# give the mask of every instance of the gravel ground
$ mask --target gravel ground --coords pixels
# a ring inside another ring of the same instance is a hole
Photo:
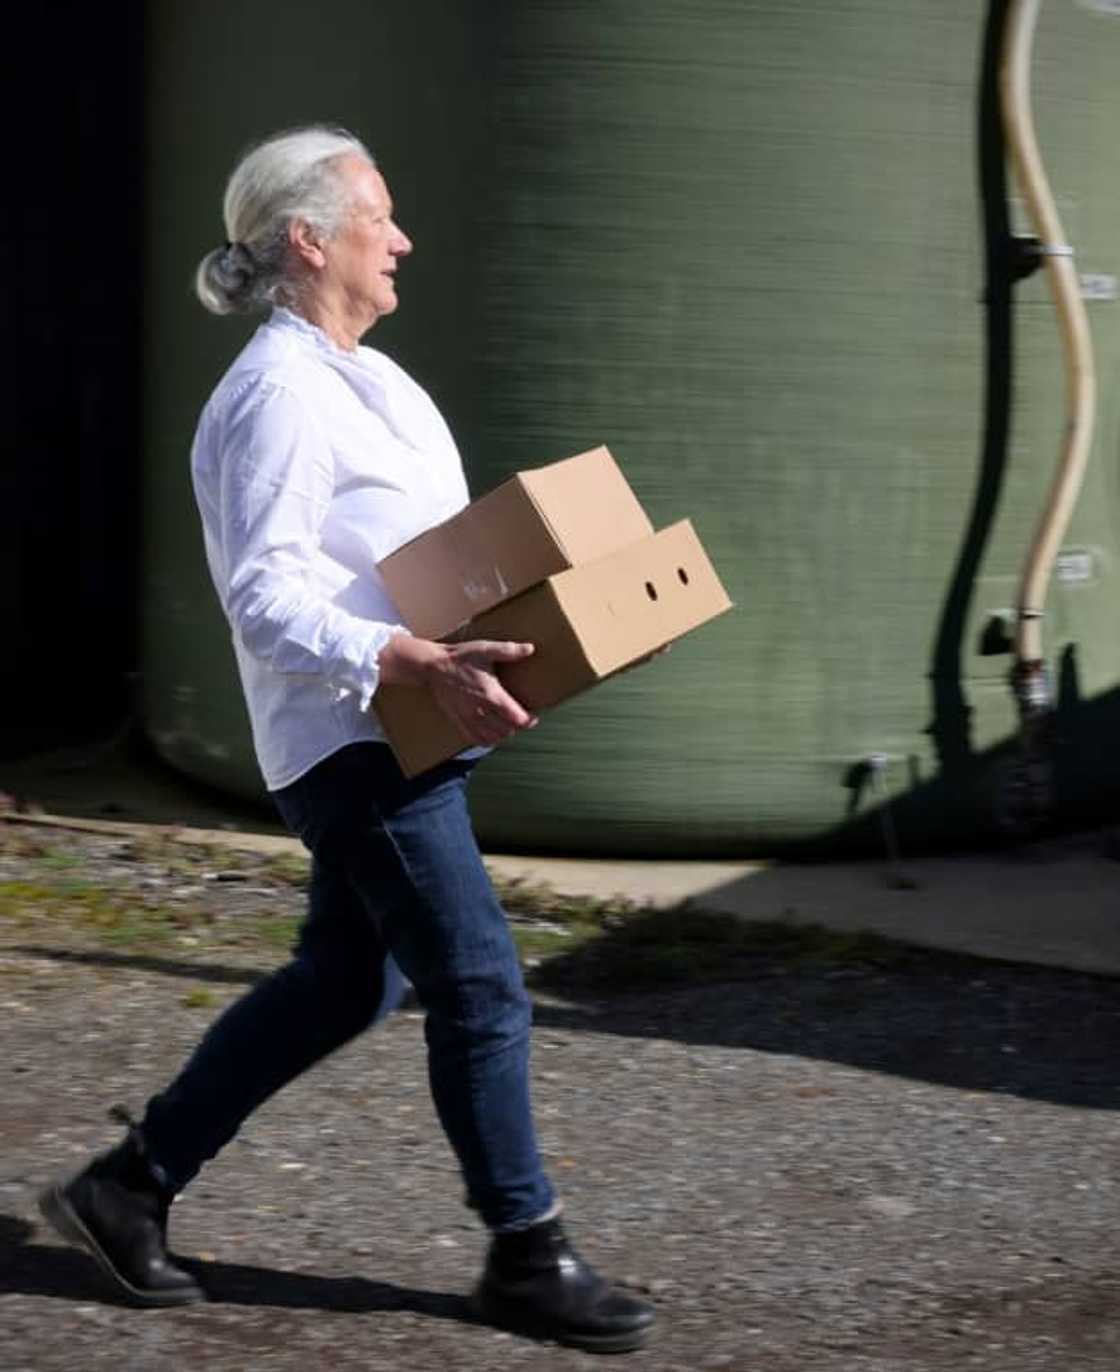
[[[652,1296],[660,1310],[655,1340],[625,1365],[657,1372],[718,1367],[738,1372],[894,1372],[903,1369],[1110,1369],[1120,1367],[1120,1257],[1115,1230],[1120,984],[1107,978],[922,953],[895,965],[792,965],[763,957],[735,983],[538,1001],[534,1084],[546,1158],[565,1196],[571,1233],[599,1266]],[[115,1303],[90,1260],[62,1245],[36,1216],[36,1190],[120,1135],[104,1114],[118,1100],[136,1109],[172,1072],[217,1010],[282,954],[230,940],[184,942],[151,953],[27,912],[0,922],[0,999],[4,1028],[0,1106],[0,1364],[9,1372],[307,1369],[586,1369],[602,1359],[497,1333],[470,1321],[464,1303],[486,1240],[462,1205],[455,1167],[427,1099],[420,1016],[407,1010],[319,1067],[266,1106],[174,1206],[171,1244],[197,1271],[212,1299],[182,1311],[140,1312]],[[126,859],[114,840],[66,835],[84,876],[148,897],[205,903],[220,924],[297,910],[300,892],[242,870],[236,880],[172,879],[159,863]],[[0,850],[0,882],[37,880],[43,853]]]

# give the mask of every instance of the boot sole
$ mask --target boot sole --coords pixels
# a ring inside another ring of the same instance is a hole
[[[652,1332],[652,1323],[635,1330],[601,1335],[558,1329],[541,1320],[535,1320],[490,1299],[476,1290],[469,1299],[470,1306],[477,1317],[486,1323],[503,1330],[539,1340],[550,1341],[585,1351],[604,1354],[637,1351],[646,1345]]]
[[[143,1290],[130,1283],[114,1265],[68,1201],[61,1185],[53,1185],[39,1194],[38,1207],[42,1215],[62,1238],[86,1250],[94,1259],[116,1288],[126,1296],[131,1303],[148,1308],[177,1306],[206,1301],[205,1293],[197,1286],[156,1292]]]

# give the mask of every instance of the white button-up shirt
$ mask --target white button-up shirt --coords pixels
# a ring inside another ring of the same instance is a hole
[[[288,310],[278,309],[258,329],[216,388],[201,415],[192,451],[192,478],[202,520],[208,566],[230,626],[259,762],[269,790],[281,789],[345,743],[382,737],[374,715],[366,710],[378,684],[378,652],[402,624],[375,566],[378,561],[417,534],[458,512],[469,500],[461,462],[449,430],[428,395],[389,357],[365,346],[348,352],[336,346],[323,331]]]

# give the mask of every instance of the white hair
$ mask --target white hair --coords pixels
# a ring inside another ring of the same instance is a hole
[[[351,204],[350,190],[338,172],[339,159],[356,154],[373,165],[374,159],[359,139],[344,129],[327,126],[309,126],[277,134],[254,147],[240,161],[229,178],[223,203],[227,243],[204,256],[196,271],[195,290],[202,304],[217,315],[250,310],[270,304],[282,296],[288,259],[288,228],[293,220],[300,219],[328,238],[338,230]]]

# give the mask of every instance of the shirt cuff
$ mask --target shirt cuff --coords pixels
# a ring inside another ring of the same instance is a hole
[[[371,650],[371,669],[360,692],[360,708],[363,713],[367,712],[380,683],[379,657],[381,652],[394,636],[400,634],[413,636],[407,626],[396,624],[385,625],[385,631],[379,635]]]

